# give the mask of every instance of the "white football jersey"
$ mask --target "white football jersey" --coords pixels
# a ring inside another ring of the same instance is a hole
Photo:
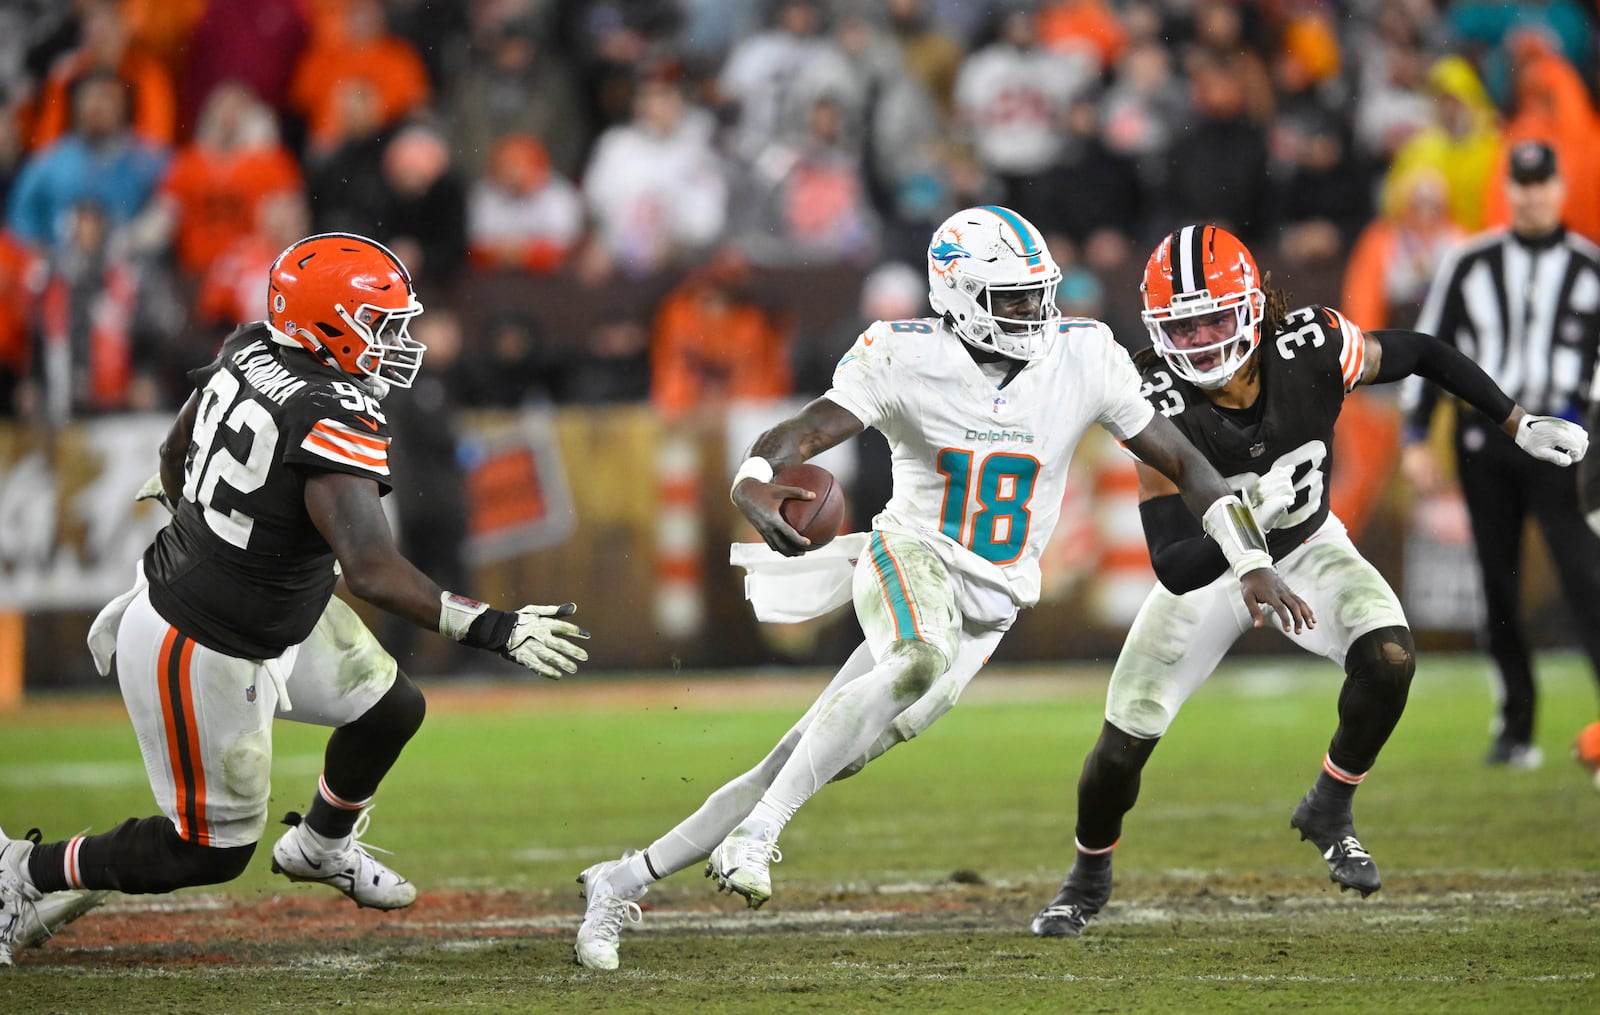
[[[826,397],[885,435],[892,449],[893,494],[872,527],[917,536],[935,549],[959,578],[980,588],[1005,592],[1016,606],[1033,606],[1040,593],[1039,558],[1057,523],[1065,490],[1068,465],[1083,432],[1097,422],[1121,441],[1140,433],[1155,412],[1140,392],[1142,379],[1105,324],[1085,318],[1062,319],[1044,357],[1028,364],[1003,389],[972,359],[964,342],[938,318],[875,322],[840,360]]]

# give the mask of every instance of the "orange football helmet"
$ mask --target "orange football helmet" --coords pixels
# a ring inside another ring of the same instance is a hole
[[[1141,316],[1156,350],[1177,374],[1203,388],[1214,389],[1223,386],[1249,359],[1259,343],[1266,302],[1256,263],[1248,248],[1234,235],[1213,225],[1189,225],[1175,231],[1161,241],[1147,262],[1141,287],[1144,306]]]
[[[376,241],[350,233],[324,233],[301,239],[280,253],[269,271],[268,324],[278,334],[356,377],[372,377],[395,387],[410,387],[419,369],[426,346],[408,336],[408,322],[424,310],[414,292],[409,272],[396,255]]]

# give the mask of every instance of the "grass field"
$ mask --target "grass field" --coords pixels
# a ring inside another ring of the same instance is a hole
[[[1541,661],[1541,743],[1549,760],[1537,773],[1488,770],[1480,763],[1491,706],[1480,657],[1425,657],[1404,722],[1357,800],[1357,827],[1384,871],[1384,890],[1364,901],[1331,885],[1316,852],[1287,828],[1288,815],[1316,772],[1332,725],[1339,673],[1321,661],[1263,661],[1229,667],[1198,694],[1153,759],[1118,853],[1117,895],[1080,941],[1039,941],[1026,928],[1069,864],[1077,767],[1099,727],[1104,670],[987,672],[937,729],[814,799],[786,830],[774,901],[752,913],[690,869],[652,888],[642,925],[625,933],[620,972],[590,973],[571,964],[571,938],[581,911],[573,876],[589,863],[650,842],[725,779],[758,759],[822,685],[824,674],[733,679],[684,675],[637,682],[589,677],[560,685],[430,686],[430,718],[380,793],[370,836],[424,892],[414,908],[390,915],[358,910],[330,890],[275,879],[261,849],[247,876],[222,891],[114,900],[0,973],[0,1012],[409,1010],[717,1012],[970,1011],[1594,1011],[1600,961],[1600,795],[1565,755],[1572,735],[1596,713],[1587,671],[1568,657]],[[35,824],[56,838],[152,810],[135,744],[115,699],[39,701],[0,722],[0,822],[14,835]],[[307,805],[324,733],[285,722],[277,727],[273,814]]]

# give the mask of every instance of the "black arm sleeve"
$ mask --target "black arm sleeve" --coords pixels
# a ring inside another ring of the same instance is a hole
[[[1228,570],[1229,565],[1219,545],[1205,534],[1200,522],[1185,505],[1180,495],[1173,494],[1150,499],[1140,504],[1140,513],[1153,567],[1160,583],[1171,592],[1180,595],[1209,584]]]
[[[1477,364],[1451,345],[1424,333],[1400,330],[1379,330],[1366,333],[1378,341],[1382,350],[1380,364],[1375,383],[1393,382],[1413,374],[1429,379],[1447,392],[1477,408],[1497,424],[1504,422],[1516,405]]]

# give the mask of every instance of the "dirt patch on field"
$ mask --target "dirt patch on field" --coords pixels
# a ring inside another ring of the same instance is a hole
[[[17,953],[18,964],[47,966],[148,967],[361,964],[411,950],[468,950],[517,939],[570,938],[581,919],[580,903],[566,894],[483,891],[427,892],[405,911],[364,910],[331,893],[274,895],[245,899],[195,893],[145,898],[118,896],[66,928],[39,949]],[[759,912],[748,911],[731,898],[706,898],[700,886],[664,884],[633,934],[672,936],[786,933],[835,934],[986,930],[1024,933],[1030,915],[1048,899],[1049,889],[1034,885],[892,885],[869,891],[792,891]],[[1106,928],[1186,920],[1230,922],[1354,907],[1371,917],[1411,920],[1445,916],[1459,910],[1540,908],[1593,911],[1600,907],[1600,887],[1576,893],[1570,877],[1502,879],[1478,875],[1414,879],[1365,900],[1299,879],[1241,878],[1132,878],[1098,920]]]

